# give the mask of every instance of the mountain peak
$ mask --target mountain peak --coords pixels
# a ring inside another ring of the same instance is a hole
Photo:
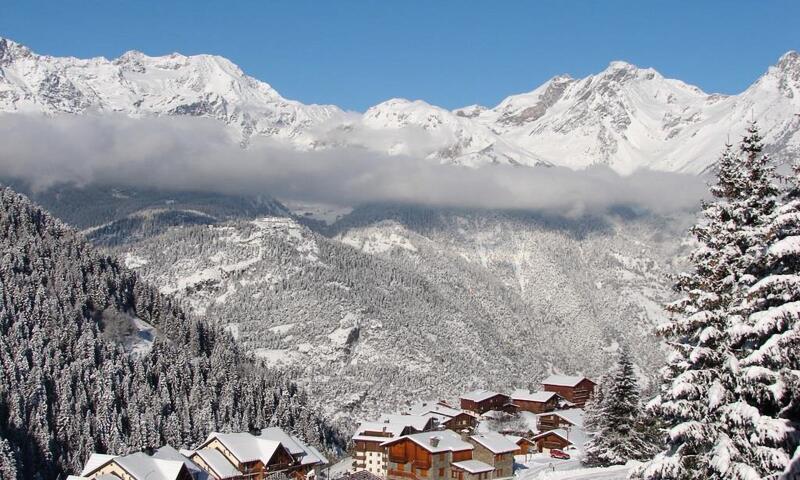
[[[32,54],[31,50],[24,46],[9,39],[0,36],[0,64],[11,62],[13,60],[22,57],[28,56]]]
[[[793,50],[788,51],[788,52],[781,56],[776,66],[779,70],[784,71],[793,70],[791,71],[800,70],[800,53]]]
[[[638,70],[638,67],[632,64],[625,61],[617,60],[610,62],[606,70]]]

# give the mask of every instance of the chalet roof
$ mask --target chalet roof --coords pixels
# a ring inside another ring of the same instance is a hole
[[[573,387],[577,385],[584,380],[588,380],[588,378],[583,376],[552,375],[551,375],[545,379],[541,382],[544,385],[564,386],[569,387]]]
[[[385,414],[380,417],[379,422],[389,423],[393,423],[411,427],[418,431],[422,431],[425,430],[431,417],[416,415],[389,414]]]
[[[477,460],[465,460],[467,461],[456,462],[452,463],[452,466],[466,471],[470,473],[475,474],[489,472],[493,471],[494,467],[481,461]]]
[[[112,459],[118,457],[115,455],[104,454],[96,453],[92,453],[83,468],[80,475],[85,476],[92,472]]]
[[[462,414],[466,414],[471,416],[475,416],[474,414],[436,402],[425,401],[423,402],[419,402],[413,405],[409,409],[409,413],[413,415],[425,415],[431,413],[433,413],[451,418],[455,417]]]
[[[340,477],[341,480],[383,480],[383,477],[377,476],[366,470],[356,472],[352,473],[347,473]]]
[[[501,434],[494,432],[487,432],[480,434],[471,436],[470,439],[480,444],[495,454],[509,453],[517,450],[518,446]]]
[[[461,439],[460,435],[450,430],[442,430],[433,432],[424,432],[405,436],[384,442],[382,446],[389,445],[407,439],[415,443],[431,453],[437,453],[449,451],[453,451],[474,450],[473,445]]]
[[[203,449],[193,452],[202,459],[219,479],[223,480],[240,476],[241,474],[222,453],[217,450],[209,448]]]
[[[540,433],[534,436],[534,440],[545,437],[549,435],[555,435],[572,444],[572,442],[569,438],[569,434],[566,430],[562,429],[555,429]]]
[[[208,474],[197,464],[185,455],[169,445],[165,445],[156,450],[151,456],[153,458],[164,460],[180,461],[185,465],[192,475],[195,480],[204,480],[208,478]]]
[[[305,449],[287,433],[279,427],[269,427],[261,430],[260,437],[269,440],[279,442],[294,456],[297,455],[301,455],[305,454]]]
[[[530,444],[531,440],[530,439],[525,437],[513,435],[505,435],[505,437],[516,445],[519,445],[520,442],[525,441],[529,442]]]
[[[531,393],[527,390],[517,390],[512,393],[510,397],[512,400],[516,400],[534,402],[544,403],[550,400],[558,394],[554,392],[550,392],[540,391]]]
[[[141,452],[136,453],[116,458],[111,460],[129,473],[136,479],[145,480],[176,480],[185,467],[183,461],[164,460],[151,457],[146,454]]]
[[[409,426],[403,423],[385,422],[362,422],[359,426],[356,432],[356,435],[364,435],[368,432],[385,432],[391,434],[391,437],[398,437],[402,435],[404,430]]]
[[[301,465],[325,465],[329,463],[328,459],[314,446],[308,445],[301,443],[305,450],[306,454],[301,461]],[[297,441],[299,441],[296,437],[292,437]]]
[[[481,402],[502,394],[497,392],[480,389],[478,389],[464,394],[459,398],[466,400],[477,402]]]
[[[577,427],[582,428],[584,424],[584,410],[579,408],[572,408],[574,409],[561,410],[540,414],[540,416],[549,415],[554,415],[559,417],[565,420],[571,424]]]
[[[203,444],[204,448],[208,443],[214,439],[219,440],[240,462],[247,463],[245,462],[260,461],[266,465],[278,449],[284,448],[280,442],[259,437],[246,432],[226,433],[212,432]]]

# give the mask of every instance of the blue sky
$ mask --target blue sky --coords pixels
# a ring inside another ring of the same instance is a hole
[[[273,85],[282,95],[308,103],[331,103],[357,111],[394,96],[419,99],[450,108],[476,103],[492,106],[508,95],[531,90],[554,75],[565,73],[580,77],[602,70],[611,60],[622,59],[641,66],[654,67],[668,77],[680,78],[709,92],[739,93],[788,50],[800,50],[800,0],[753,1],[485,1],[230,1],[68,0],[45,2],[34,0],[3,0],[0,4],[0,35],[28,45],[40,54],[115,57],[132,48],[154,56],[171,52],[220,54],[233,60],[247,73]]]

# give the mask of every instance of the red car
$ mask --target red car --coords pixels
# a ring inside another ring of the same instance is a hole
[[[550,452],[550,456],[551,458],[562,459],[567,460],[571,458],[570,455],[559,449],[551,449]]]

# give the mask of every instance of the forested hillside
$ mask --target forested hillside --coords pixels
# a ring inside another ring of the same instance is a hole
[[[208,226],[176,228],[155,236],[118,246],[115,253],[161,290],[184,300],[186,308],[231,330],[241,346],[277,366],[294,372],[313,397],[331,416],[367,417],[418,398],[449,398],[475,386],[502,389],[537,386],[537,381],[553,371],[599,374],[613,361],[617,341],[633,344],[641,375],[646,378],[664,357],[651,328],[663,317],[658,304],[670,298],[666,278],[672,256],[678,249],[676,221],[666,225],[643,219],[616,217],[572,220],[493,211],[454,211],[406,207],[373,206],[357,209],[322,235],[289,218],[270,217]]]
[[[64,471],[76,471],[91,451],[123,453],[171,443],[175,447],[196,444],[211,430],[245,430],[274,424],[292,430],[312,443],[333,447],[339,441],[334,431],[305,405],[305,395],[283,376],[275,373],[244,355],[230,337],[187,315],[173,302],[112,258],[99,253],[79,235],[22,196],[5,187],[0,194],[0,364],[0,477],[53,478]]]

